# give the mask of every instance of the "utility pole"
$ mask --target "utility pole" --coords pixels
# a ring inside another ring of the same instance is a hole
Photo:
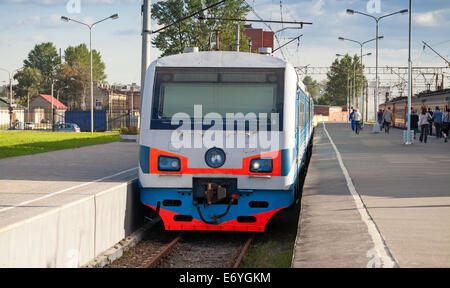
[[[55,120],[54,99],[54,81],[52,78],[51,89],[51,107],[52,123],[52,131],[55,132]]]
[[[235,46],[236,52],[239,52],[240,50],[240,26],[238,22],[235,27],[236,27],[235,29],[236,39]]]
[[[412,143],[411,134],[411,117],[412,87],[412,64],[411,53],[412,31],[412,0],[409,0],[409,38],[408,71],[408,97],[407,126],[405,144],[408,145],[414,144]]]
[[[147,70],[150,65],[150,59],[151,37],[152,32],[151,27],[151,0],[143,0],[142,11],[143,21],[142,44],[142,54],[141,77],[141,99],[142,99],[144,91],[145,82],[145,78]]]

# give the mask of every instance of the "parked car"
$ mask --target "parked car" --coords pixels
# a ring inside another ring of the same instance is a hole
[[[22,122],[16,122],[9,128],[7,129],[9,130],[24,130],[24,123]]]
[[[80,128],[77,124],[71,123],[60,123],[56,125],[56,130],[59,132],[71,132],[80,133]]]
[[[24,130],[33,130],[35,126],[35,124],[31,122],[26,122],[24,126]]]

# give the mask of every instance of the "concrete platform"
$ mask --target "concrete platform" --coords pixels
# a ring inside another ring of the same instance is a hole
[[[417,143],[411,146],[402,145],[402,131],[395,129],[389,134],[372,134],[371,126],[359,136],[354,135],[346,124],[320,124],[316,130],[314,150],[303,193],[302,209],[292,266],[297,268],[302,267],[450,267],[450,145],[430,137],[428,144]]]
[[[140,205],[137,187],[138,144],[119,142],[108,144],[5,159],[0,160],[0,267],[80,267],[137,229],[141,220],[139,214]]]

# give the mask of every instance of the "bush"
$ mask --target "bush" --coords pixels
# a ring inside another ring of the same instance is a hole
[[[128,127],[121,127],[120,132],[120,134],[125,135],[138,135],[139,133],[139,131],[137,127],[135,126],[132,126]]]

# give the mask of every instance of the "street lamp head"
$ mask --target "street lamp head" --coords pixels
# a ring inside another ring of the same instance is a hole
[[[385,36],[381,36],[377,38],[380,40],[385,38],[383,37]]]
[[[69,22],[70,19],[69,18],[65,16],[61,16],[61,20],[65,22]]]
[[[370,52],[365,55],[367,56],[371,56],[373,54]]]
[[[409,10],[407,9],[403,9],[405,10],[401,10],[400,13],[403,15],[405,15],[409,13]]]
[[[110,18],[114,20],[118,19],[119,18],[119,14],[115,14],[110,17]]]
[[[343,41],[346,39],[343,37],[338,37],[338,40]]]
[[[356,12],[355,11],[351,9],[347,9],[346,12],[347,14],[352,15]]]

